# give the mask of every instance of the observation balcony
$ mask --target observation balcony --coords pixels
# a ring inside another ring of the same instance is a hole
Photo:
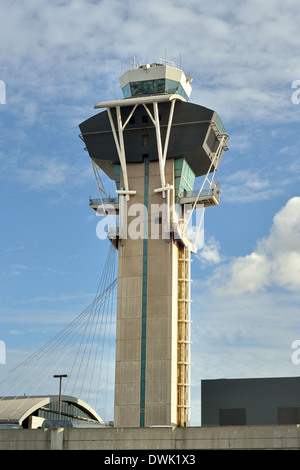
[[[186,204],[195,204],[195,202],[199,203],[204,205],[204,207],[209,207],[214,206],[219,204],[219,198],[220,192],[219,190],[211,189],[201,190],[200,196],[199,194],[199,190],[189,191],[182,197],[180,198],[179,202],[181,205]]]
[[[116,197],[109,198],[103,198],[89,199],[89,205],[93,210],[99,214],[104,215],[104,213],[107,214],[111,214],[118,215],[119,213],[119,199],[120,198]]]

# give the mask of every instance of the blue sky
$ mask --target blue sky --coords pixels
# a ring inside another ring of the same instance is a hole
[[[230,133],[229,150],[224,156],[216,177],[221,186],[222,194],[220,206],[205,211],[205,246],[192,260],[192,312],[192,425],[200,424],[200,381],[209,378],[299,376],[300,366],[292,362],[292,342],[300,338],[300,175],[299,144],[300,104],[291,98],[297,90],[291,86],[300,76],[299,52],[300,48],[300,8],[297,0],[263,0],[216,2],[189,0],[183,3],[175,0],[138,2],[133,0],[75,1],[2,0],[0,7],[0,79],[5,83],[6,101],[0,104],[0,185],[1,236],[0,261],[0,340],[6,344],[6,364],[0,364],[0,375],[4,375],[53,336],[81,312],[94,299],[109,244],[96,237],[97,218],[88,207],[88,196],[97,196],[97,189],[88,156],[80,139],[78,124],[95,113],[93,106],[99,101],[121,97],[118,77],[128,68],[132,55],[138,60],[168,57],[195,79],[190,101],[217,110]],[[54,380],[46,385],[46,393],[53,393]]]

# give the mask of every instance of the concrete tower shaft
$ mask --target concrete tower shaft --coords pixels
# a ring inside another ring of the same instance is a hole
[[[185,76],[181,70],[160,64],[146,65],[122,75],[120,82],[126,98],[120,100],[98,103],[95,108],[107,108],[81,124],[81,134],[94,166],[102,170],[116,182],[117,198],[114,202],[114,208],[119,217],[119,224],[111,240],[118,249],[118,285],[115,388],[115,427],[140,427],[160,425],[184,426],[189,422],[190,311],[190,254],[197,249],[188,232],[187,204],[193,209],[219,204],[219,192],[214,190],[213,179],[227,145],[228,135],[220,118],[214,111],[188,102],[191,78]],[[91,207],[103,213],[107,211],[107,201],[102,197],[91,202]],[[199,191],[194,191],[194,181],[197,176],[203,176],[204,180]],[[208,189],[204,189],[204,183],[208,183]]]
[[[139,204],[138,208],[144,208],[144,212],[140,217],[138,230],[141,236],[136,239],[131,236],[119,243],[118,290],[116,356],[115,405],[115,426],[141,426],[177,424],[177,312],[178,244],[162,238],[162,219],[156,208],[161,204],[162,194],[153,192],[160,182],[160,174],[158,162],[149,162],[146,158],[143,164],[128,164],[128,174],[129,184],[136,184],[137,195],[131,197],[127,204],[128,208],[128,216],[127,227],[136,220],[136,210],[134,206]],[[171,185],[174,180],[174,168],[172,162],[168,160],[165,173],[166,183]]]

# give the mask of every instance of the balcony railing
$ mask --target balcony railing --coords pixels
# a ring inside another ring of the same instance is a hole
[[[117,197],[111,197],[107,198],[103,198],[89,199],[89,205],[92,206],[97,205],[101,205],[102,203],[106,205],[107,204],[118,204],[119,202],[119,198]]]

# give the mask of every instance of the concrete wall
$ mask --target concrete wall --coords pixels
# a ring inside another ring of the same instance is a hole
[[[116,428],[108,429],[68,429],[46,430],[39,429],[35,430],[0,430],[0,450],[126,450],[173,450],[174,452],[182,450],[201,450],[234,449],[238,450],[255,449],[300,449],[300,425],[284,425],[282,426],[242,426],[174,428],[155,428],[135,429],[131,428],[121,429]]]

